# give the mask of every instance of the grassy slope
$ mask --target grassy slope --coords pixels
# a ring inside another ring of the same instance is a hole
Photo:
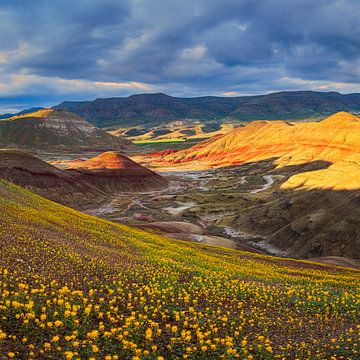
[[[0,353],[17,358],[65,358],[124,359],[190,358],[197,359],[239,358],[249,359],[298,358],[328,358],[337,353],[336,359],[356,359],[359,355],[359,335],[358,316],[360,309],[360,271],[282,259],[167,239],[91,217],[43,199],[17,187],[0,181]]]

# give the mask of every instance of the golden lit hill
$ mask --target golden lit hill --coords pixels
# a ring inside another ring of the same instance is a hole
[[[306,186],[322,188],[351,189],[360,188],[360,177],[350,176],[348,183],[347,177],[340,182],[334,180],[334,171],[340,170],[343,174],[354,170],[354,161],[360,166],[356,154],[360,154],[360,117],[346,112],[339,112],[320,122],[296,123],[290,123],[283,121],[256,121],[244,127],[238,128],[222,136],[197,145],[189,149],[177,152],[162,159],[163,163],[183,164],[196,161],[195,167],[216,167],[233,165],[264,160],[272,158],[276,159],[275,164],[279,167],[298,165],[319,161],[324,161],[334,164],[341,161],[340,164],[327,170],[322,170],[321,174],[303,174],[283,186],[292,187]],[[310,181],[306,180],[309,175]]]
[[[210,166],[228,165],[289,155],[285,158],[277,162],[282,165],[298,164],[316,160],[335,161],[345,155],[359,150],[360,145],[358,139],[360,128],[360,117],[344,112],[340,112],[320,122],[299,123],[295,124],[282,121],[256,121],[244,127],[237,128],[231,132],[208,143],[204,146],[198,145],[192,148],[180,152],[173,157],[173,162],[184,162],[196,159],[202,161]],[[303,149],[307,149],[304,155]]]
[[[239,170],[243,167],[250,166],[259,170],[266,162],[268,166],[261,175],[275,182],[266,190],[255,194],[244,194],[246,202],[237,201],[243,205],[231,220],[231,226],[241,232],[259,235],[267,239],[270,244],[292,256],[306,258],[325,256],[342,256],[360,259],[360,209],[359,205],[360,191],[360,118],[350,113],[340,112],[322,121],[295,124],[282,121],[257,121],[222,136],[205,141],[187,150],[147,158],[154,166],[174,166],[183,169],[222,167],[236,165]]]
[[[139,230],[101,220],[53,203],[16,186],[0,180],[0,352],[4,358],[27,359],[175,359],[179,358],[198,359],[282,359],[357,359],[360,351],[359,333],[360,271],[307,262],[283,259],[164,238]]]
[[[124,150],[132,148],[132,144],[127,140],[115,137],[90,124],[79,116],[64,110],[42,109],[35,112],[21,115],[6,119],[0,120],[0,147],[15,148],[27,148],[49,150],[75,150],[85,149],[96,150]]]

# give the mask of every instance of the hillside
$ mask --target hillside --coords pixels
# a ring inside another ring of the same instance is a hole
[[[107,196],[101,191],[75,174],[61,170],[43,161],[28,153],[15,150],[0,150],[0,178],[13,183],[19,185],[53,201],[80,209],[104,202]]]
[[[42,109],[35,112],[23,114],[0,120],[0,147],[13,148],[20,148],[52,151],[56,150],[122,150],[131,149],[132,145],[130,141],[113,136],[93,126],[80,117],[72,113],[62,110]]]
[[[108,151],[88,160],[74,160],[62,163],[67,164],[69,171],[73,170],[79,177],[89,183],[94,185],[98,188],[108,192],[129,191],[148,191],[165,187],[168,185],[168,181],[163,177],[153,171],[142,166],[125,156],[117,152]]]
[[[166,155],[160,154],[156,157],[143,157],[144,162],[157,167],[176,167],[183,170],[189,169],[234,168],[247,177],[257,175],[262,181],[266,178],[264,189],[250,195],[238,194],[235,204],[236,213],[228,220],[227,226],[231,226],[237,231],[254,234],[292,256],[306,258],[325,256],[344,256],[360,259],[360,244],[358,235],[360,231],[360,209],[358,205],[360,194],[360,117],[341,111],[320,122],[312,122],[296,124],[282,121],[257,121],[222,136],[205,141],[189,149]],[[214,205],[210,204],[198,209],[200,215],[210,213]],[[225,207],[222,211],[234,212],[234,209]]]
[[[91,101],[74,102],[66,101],[56,106],[55,109],[64,109],[76,113],[97,126],[102,127],[110,126],[141,125],[153,126],[155,124],[165,123],[181,119],[211,120],[227,118],[246,121],[258,119],[292,119],[323,118],[335,112],[342,111],[360,112],[360,94],[352,94],[344,95],[334,92],[293,91],[295,92],[281,92],[255,96],[225,97],[208,96],[193,98],[182,98],[172,97],[165,94],[142,94],[126,97],[98,99]]]
[[[357,270],[284,259],[167,239],[138,230],[104,221],[55,204],[13,185],[0,181],[0,286],[2,293],[0,300],[0,350],[6,357],[19,359],[39,358],[173,359],[181,357],[192,359],[244,358],[249,359],[285,358],[356,359],[360,350],[358,328],[360,274]]]
[[[2,114],[0,115],[0,119],[4,119],[13,117],[26,114],[28,113],[32,113],[43,109],[45,108],[39,107],[35,107],[33,108],[25,109],[16,113],[8,113]]]
[[[359,136],[360,132],[360,117],[346,112],[339,112],[322,121],[295,124],[283,121],[255,121],[244,127],[239,127],[222,136],[202,142],[189,149],[178,152],[163,159],[164,162],[177,163],[191,162],[195,160],[203,167],[213,167],[226,166],[274,158],[278,167],[297,165],[318,161],[323,161],[334,163],[346,157],[360,152]]]
[[[28,153],[17,150],[0,150],[0,178],[25,188],[50,200],[78,209],[86,210],[98,207],[102,204],[109,203],[114,193],[121,192],[146,191],[165,187],[169,184],[166,179],[154,172],[138,164],[119,153],[113,152],[107,152],[86,161],[78,160],[68,162],[69,169],[60,169]]]

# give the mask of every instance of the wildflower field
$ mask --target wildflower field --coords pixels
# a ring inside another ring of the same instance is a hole
[[[360,359],[360,271],[302,261],[289,260],[169,239],[91,217],[51,202],[13,185],[0,181],[0,358],[9,359],[276,359]]]

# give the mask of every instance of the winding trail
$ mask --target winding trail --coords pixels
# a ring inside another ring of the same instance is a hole
[[[273,185],[274,181],[274,176],[272,175],[265,175],[264,174],[263,179],[267,182],[259,188],[257,189],[251,190],[250,193],[258,193],[264,191],[268,189]]]
[[[176,207],[168,207],[164,208],[164,210],[174,216],[181,215],[182,212],[188,209],[197,205],[198,204],[194,202],[191,202],[187,203],[182,203],[180,206]]]

